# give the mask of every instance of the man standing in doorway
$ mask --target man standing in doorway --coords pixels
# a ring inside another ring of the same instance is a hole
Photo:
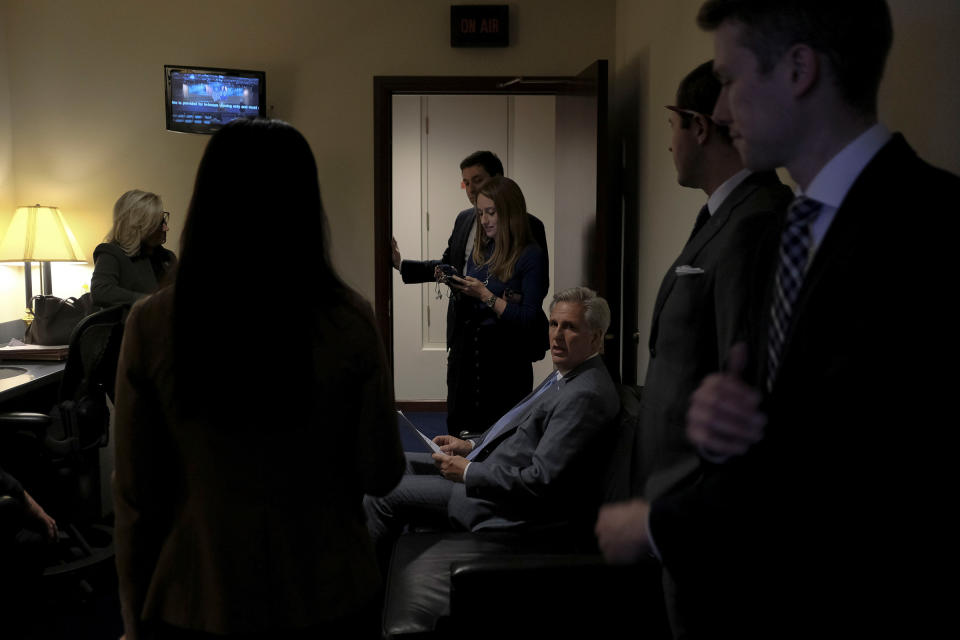
[[[398,270],[405,284],[431,282],[439,279],[442,275],[439,270],[440,264],[453,266],[461,276],[466,272],[466,262],[468,253],[473,247],[476,230],[476,200],[480,187],[491,177],[503,175],[503,164],[492,151],[481,150],[468,155],[460,164],[462,182],[471,206],[458,214],[446,248],[441,259],[420,261],[402,259],[396,239],[392,240],[392,261],[394,268]],[[472,411],[473,407],[458,407],[448,392],[447,419],[449,434],[456,435],[470,423],[461,414]],[[534,241],[543,249],[545,261],[549,250],[543,222],[528,212],[529,221]],[[447,321],[447,346],[450,350],[457,321],[456,306],[452,300],[448,302]],[[543,272],[545,278],[549,279],[549,271],[545,266]],[[549,282],[544,282],[544,290],[548,288]],[[459,294],[451,291],[451,297]]]

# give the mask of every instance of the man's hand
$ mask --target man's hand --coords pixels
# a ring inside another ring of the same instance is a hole
[[[438,469],[443,477],[454,482],[463,482],[463,475],[468,462],[464,457],[458,455],[453,456],[442,453],[433,453],[432,456]]]
[[[55,542],[58,538],[58,529],[55,520],[47,514],[43,508],[25,491],[24,494],[26,499],[28,516],[38,523],[48,542]]]
[[[650,548],[647,519],[650,508],[648,503],[638,498],[631,501],[605,505],[600,509],[595,529],[599,547],[604,557],[608,562],[616,564],[628,564],[636,561],[644,555]]]
[[[395,269],[399,270],[402,260],[401,255],[399,251],[398,244],[394,236],[392,239],[392,262]]]
[[[746,346],[740,342],[731,348],[728,360],[728,372],[709,375],[693,394],[687,416],[686,434],[691,443],[695,445],[706,459],[719,463],[727,461],[731,457],[744,454],[754,444],[761,440],[767,417],[758,410],[762,395],[741,380],[740,376],[746,364]]]
[[[454,455],[465,456],[473,449],[473,445],[470,441],[461,439],[450,435],[439,435],[432,439],[434,443],[440,446],[441,451],[449,455]]]

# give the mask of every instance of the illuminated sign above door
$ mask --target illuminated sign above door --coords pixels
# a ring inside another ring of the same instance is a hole
[[[509,47],[509,5],[451,5],[451,47]]]

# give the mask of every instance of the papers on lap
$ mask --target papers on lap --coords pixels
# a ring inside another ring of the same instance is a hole
[[[411,430],[434,452],[441,452],[440,447],[436,444],[413,424],[399,409],[397,413],[402,420],[400,421]]]

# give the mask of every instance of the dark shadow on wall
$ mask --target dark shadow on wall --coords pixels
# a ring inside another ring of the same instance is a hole
[[[647,337],[638,335],[639,264],[639,195],[643,186],[640,182],[641,168],[647,160],[643,155],[640,123],[645,122],[647,117],[645,99],[649,91],[649,51],[643,50],[628,61],[626,65],[618,70],[614,83],[615,87],[613,117],[619,143],[619,159],[623,169],[620,178],[623,214],[623,291],[634,294],[624,296],[622,309],[623,327],[622,367],[624,384],[638,384],[638,348],[645,348]]]

